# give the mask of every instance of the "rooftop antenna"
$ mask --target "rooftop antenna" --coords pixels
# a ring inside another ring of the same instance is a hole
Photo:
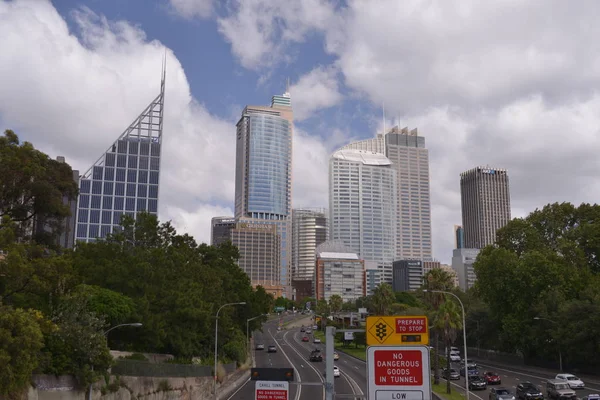
[[[162,63],[161,83],[161,94],[165,95],[164,94],[165,85],[166,77],[166,56],[167,50],[165,46],[164,53]]]

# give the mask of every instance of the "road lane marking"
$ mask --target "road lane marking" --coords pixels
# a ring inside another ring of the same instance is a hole
[[[240,391],[251,381],[250,377],[243,385],[234,392],[231,396],[226,399],[229,400],[230,400]]]
[[[325,382],[321,374],[317,371],[315,367],[314,367],[309,362],[308,366],[313,369],[317,376],[320,380],[321,382]],[[304,357],[292,344],[288,342],[288,344],[290,344],[289,348],[290,348],[295,352],[302,358],[300,359],[304,359]],[[287,338],[286,338],[289,331],[283,336],[283,341],[287,342]],[[325,390],[324,385],[322,389],[323,396],[323,400],[325,399]],[[295,335],[292,336],[295,337]]]
[[[290,359],[287,355],[286,353],[277,341],[275,341],[276,344],[280,349],[282,353],[289,363],[294,370],[297,376],[298,383],[302,383],[301,377],[299,372]],[[296,393],[295,400],[300,400],[302,385],[296,385],[297,389],[296,388]],[[268,329],[268,331],[271,337],[272,337],[274,341],[275,339],[270,329]]]

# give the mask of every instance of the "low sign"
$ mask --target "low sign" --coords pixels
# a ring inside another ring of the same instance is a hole
[[[392,346],[372,346],[367,349],[368,381],[369,400],[427,400],[431,398],[431,384],[429,360],[429,349],[425,346],[402,347]]]
[[[255,400],[289,400],[289,383],[286,381],[256,381],[255,390]]]
[[[354,339],[354,332],[344,332],[344,340],[347,341],[353,341]]]
[[[425,345],[429,344],[428,320],[426,316],[368,316],[366,323],[366,337],[367,345],[371,346],[388,345],[407,345],[411,346],[418,345]]]

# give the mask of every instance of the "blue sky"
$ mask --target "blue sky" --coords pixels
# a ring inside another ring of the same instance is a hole
[[[600,3],[526,0],[497,1],[395,0],[309,0],[280,2],[265,0],[0,0],[0,129],[10,128],[52,156],[62,155],[77,169],[86,170],[158,92],[161,59],[166,50],[168,63],[164,147],[159,216],[202,241],[210,240],[210,217],[231,214],[234,186],[235,122],[245,104],[269,104],[271,95],[282,93],[289,77],[295,114],[293,206],[328,206],[328,157],[337,147],[354,139],[370,137],[382,128],[381,104],[385,104],[387,127],[400,120],[401,127],[415,128],[426,138],[430,161],[433,243],[435,258],[449,263],[454,245],[453,226],[461,222],[459,174],[480,164],[509,170],[513,217],[520,217],[552,201],[594,202],[599,198],[600,142],[600,56],[594,39],[600,35],[600,27],[593,18],[600,12]]]

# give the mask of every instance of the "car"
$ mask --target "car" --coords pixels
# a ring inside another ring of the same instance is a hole
[[[306,330],[303,326],[300,330],[300,332],[305,332]]]
[[[588,395],[583,397],[582,400],[600,400],[600,394],[590,394]]]
[[[478,375],[477,376],[469,377],[469,389],[472,390],[486,390],[487,386],[487,381],[482,377]]]
[[[333,355],[333,359],[335,360],[339,360],[339,354],[336,352],[334,352]]]
[[[444,368],[442,371],[442,377],[445,379],[454,380],[458,380],[460,379],[460,375],[458,371],[452,368],[450,369]]]
[[[516,387],[516,395],[517,399],[522,400],[543,400],[544,398],[543,394],[539,388],[527,380],[526,382],[519,383]]]
[[[279,325],[277,328],[277,331],[281,331],[282,329],[281,325],[280,327]]]
[[[313,327],[313,330],[317,330],[318,328],[318,326],[317,325],[313,325],[312,329]]]
[[[268,348],[267,352],[270,353],[276,353],[277,351],[277,349],[275,345],[269,345]]]
[[[571,389],[584,389],[585,385],[583,381],[573,374],[564,373],[562,374],[557,374],[555,378],[557,380],[559,380],[566,381]]]
[[[334,366],[333,369],[333,374],[334,378],[337,378],[341,376],[341,373],[338,367],[336,366]],[[326,371],[324,371],[323,374],[323,376],[326,376]]]
[[[501,384],[501,378],[497,373],[489,371],[487,371],[484,373],[484,377],[488,385],[489,384]]]
[[[546,391],[547,397],[551,399],[572,400],[577,400],[577,396],[574,390],[570,388],[567,382],[563,380],[551,379],[546,380]]]
[[[479,375],[479,371],[474,367],[468,366],[468,375],[469,377],[473,376],[477,376]],[[465,376],[465,369],[463,366],[460,370],[460,374],[461,376]]]
[[[307,334],[311,334],[313,332],[309,329],[307,329],[305,333]]]
[[[321,341],[320,339],[315,337],[313,341],[313,343],[318,344],[322,343],[321,342]]]
[[[478,366],[476,362],[472,360],[465,360],[461,363],[463,364],[467,363],[466,364],[468,368],[477,368],[477,366]]]
[[[309,361],[314,362],[321,362],[323,361],[323,357],[320,351],[321,350],[316,349],[312,351],[309,358]]]
[[[452,352],[454,353],[450,353],[450,360],[453,362],[460,362],[461,360],[460,354],[458,353]]]
[[[255,348],[257,350],[264,350],[265,347],[264,344],[257,344]]]
[[[489,400],[513,400],[516,398],[515,397],[508,389],[504,388],[491,388],[489,395]]]
[[[302,342],[309,342],[309,340],[308,336],[305,336],[302,338]]]

